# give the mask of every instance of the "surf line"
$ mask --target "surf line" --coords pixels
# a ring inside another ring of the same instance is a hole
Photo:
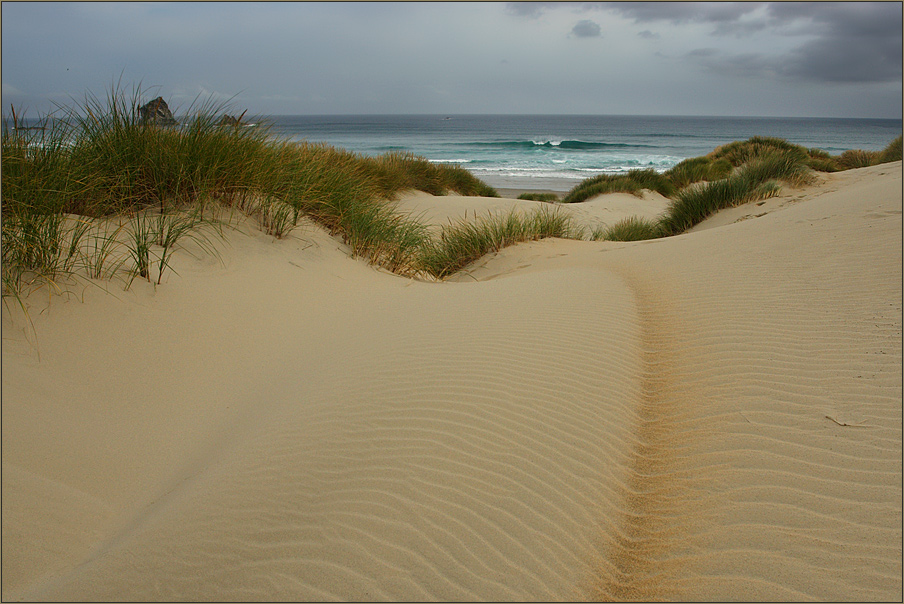
[[[668,296],[659,275],[644,284],[643,275],[615,270],[635,294],[640,327],[641,367],[639,399],[625,477],[621,486],[619,512],[602,527],[604,552],[591,588],[593,598],[602,601],[639,600],[643,601],[680,599],[681,578],[686,572],[688,550],[694,550],[691,533],[697,500],[691,477],[683,463],[697,430],[688,420],[687,412],[698,399],[686,375],[678,376],[676,362],[680,341]]]

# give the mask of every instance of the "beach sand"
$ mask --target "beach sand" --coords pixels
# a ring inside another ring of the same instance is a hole
[[[2,376],[2,598],[6,600],[574,600],[590,598],[724,600],[902,600],[902,166],[897,162],[819,177],[819,183],[717,214],[688,233],[667,239],[630,243],[547,240],[504,248],[440,284],[398,277],[349,257],[346,247],[310,224],[278,242],[246,222],[227,234],[218,258],[178,253],[159,288],[137,280],[127,292],[115,281],[73,289],[67,297],[38,292],[26,298],[31,323],[14,304],[3,309]],[[399,207],[436,226],[464,216],[538,205],[532,201],[403,195]],[[565,209],[591,225],[665,207],[648,192],[647,199],[608,195]]]

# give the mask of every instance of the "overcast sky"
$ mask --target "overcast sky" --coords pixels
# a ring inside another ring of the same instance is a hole
[[[873,3],[310,3],[2,2],[2,101],[5,114],[12,103],[33,117],[92,92],[101,98],[118,79],[129,92],[139,83],[148,99],[161,94],[175,110],[188,107],[197,96],[219,102],[233,97],[232,106],[256,114],[506,113],[697,115],[832,117],[902,117],[902,6],[900,2]]]

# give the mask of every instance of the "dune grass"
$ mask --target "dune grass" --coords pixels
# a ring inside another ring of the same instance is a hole
[[[549,237],[569,238],[574,237],[576,232],[570,218],[549,207],[540,207],[532,213],[525,215],[515,211],[502,215],[492,215],[471,221],[463,220],[443,228],[439,240],[428,242],[419,258],[419,268],[428,274],[440,279],[445,278],[486,254],[519,242],[531,241]]]
[[[392,152],[376,157],[358,157],[362,170],[377,183],[379,192],[384,196],[390,198],[400,191],[416,189],[440,196],[452,191],[460,195],[473,196],[500,197],[497,191],[475,177],[461,166],[446,164],[438,164],[406,152]]]
[[[753,137],[744,141],[736,141],[722,146],[705,156],[685,159],[672,168],[662,173],[651,170],[632,170],[624,174],[604,174],[584,180],[569,191],[563,199],[564,203],[577,203],[601,194],[617,192],[625,192],[640,196],[643,189],[649,189],[671,198],[691,185],[702,182],[712,182],[728,178],[734,170],[757,160],[779,156],[791,163],[800,164],[818,171],[831,172],[878,163],[882,161],[895,161],[895,157],[900,158],[900,140],[894,142],[883,152],[851,151],[836,157],[817,149],[808,149],[774,137]]]
[[[832,172],[875,165],[888,162],[901,160],[901,137],[896,138],[882,151],[848,150],[837,156],[833,156],[826,152],[818,149],[808,149],[775,137],[753,137],[745,141],[736,141],[720,147],[705,157],[715,160],[726,159],[735,167],[741,166],[753,160],[766,155],[782,154],[817,171]]]
[[[835,161],[837,166],[842,170],[868,167],[880,163],[882,154],[883,153],[875,151],[853,150],[849,150],[842,153]]]
[[[535,193],[525,192],[527,193],[522,193],[516,198],[522,200],[535,201],[551,203],[555,203],[559,201],[558,195],[551,193]]]
[[[803,147],[775,137],[764,137],[756,136],[744,141],[735,141],[719,147],[706,156],[715,161],[723,159],[729,162],[732,166],[737,167],[767,155],[773,155],[777,153],[790,157],[799,162],[804,162],[809,156],[808,150]]]
[[[624,174],[604,174],[584,180],[569,191],[562,199],[562,203],[578,203],[602,194],[623,192],[641,196],[643,189],[650,189],[668,197],[674,194],[678,190],[668,177],[651,169],[631,170]]]
[[[697,224],[718,210],[773,196],[780,191],[780,181],[795,185],[805,184],[812,181],[812,174],[809,168],[798,160],[794,154],[783,151],[758,154],[726,178],[694,187],[685,188],[674,197],[659,222],[660,232],[665,235],[672,235],[680,233]]]
[[[23,289],[82,272],[88,278],[108,278],[124,269],[128,286],[138,277],[150,281],[153,264],[158,284],[180,242],[190,238],[207,247],[210,240],[197,234],[213,222],[205,217],[205,208],[214,204],[236,209],[256,219],[264,231],[280,239],[290,233],[304,214],[347,242],[353,254],[398,273],[411,274],[427,238],[425,227],[396,213],[388,200],[404,190],[419,189],[438,195],[450,193],[499,197],[496,191],[459,166],[436,164],[410,154],[394,153],[369,158],[321,144],[296,144],[274,139],[265,128],[224,125],[218,117],[225,107],[208,103],[190,107],[180,127],[159,127],[139,120],[140,88],[128,93],[115,85],[104,99],[89,95],[81,102],[44,118],[45,130],[31,131],[20,128],[20,118],[13,109],[2,136],[3,295],[18,295]]]
[[[669,170],[665,172],[665,177],[671,181],[677,191],[697,182],[718,180],[727,177],[733,168],[732,164],[725,158],[714,160],[706,156],[685,159]]]
[[[661,225],[659,221],[636,216],[632,216],[621,220],[609,226],[595,229],[591,232],[591,240],[618,241],[624,242],[654,239],[664,236]]]
[[[836,157],[817,149],[808,149],[775,137],[754,137],[745,141],[738,141],[721,146],[706,156],[686,159],[660,176],[673,186],[670,205],[657,222],[633,217],[608,227],[595,228],[591,233],[591,240],[631,241],[676,235],[694,226],[718,210],[777,195],[783,185],[800,186],[813,182],[813,171],[833,172],[859,167],[865,167],[901,159],[902,137],[895,138],[883,151],[849,150]],[[623,191],[635,193],[645,187],[636,175],[639,171],[633,171],[625,175],[604,175],[585,180],[569,192],[567,199],[579,201],[604,192]],[[658,183],[654,177],[647,182]],[[660,185],[659,192],[667,189]]]
[[[496,191],[459,166],[436,163],[404,152],[367,157],[323,144],[279,142],[264,128],[222,124],[218,117],[225,107],[208,103],[190,107],[180,127],[159,127],[139,120],[140,89],[127,93],[114,86],[103,100],[92,96],[43,119],[44,130],[23,130],[14,108],[2,134],[2,289],[4,298],[47,283],[59,289],[68,278],[102,279],[125,273],[127,287],[138,277],[159,285],[166,270],[172,270],[172,257],[188,240],[208,253],[216,253],[210,234],[219,230],[213,206],[235,209],[257,220],[262,230],[278,239],[289,235],[304,215],[347,243],[353,255],[400,274],[446,277],[486,253],[517,242],[547,237],[583,237],[569,220],[546,206],[531,215],[510,214],[449,225],[435,241],[423,225],[397,212],[391,200],[402,191],[416,189],[439,195],[449,193],[498,197]],[[677,234],[719,209],[775,194],[781,183],[803,184],[811,169],[835,170],[901,159],[901,137],[880,152],[847,152],[837,157],[772,138],[757,137],[723,146],[706,157],[687,159],[662,175],[653,170],[633,170],[625,174],[600,176],[583,181],[562,199],[571,204],[605,192],[623,191],[638,195],[646,188],[673,199],[659,223],[633,218],[591,233],[591,238],[627,241]]]
[[[881,152],[880,163],[885,163],[902,160],[902,137],[900,136],[895,139]]]

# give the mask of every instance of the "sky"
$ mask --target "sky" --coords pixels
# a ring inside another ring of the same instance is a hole
[[[710,3],[561,2],[515,3],[415,3],[3,2],[0,8],[3,114],[12,106],[32,117],[83,101],[88,93],[104,99],[114,86],[148,100],[161,95],[176,113],[199,101],[225,104],[250,114],[551,114],[680,115],[900,118],[902,113],[902,4],[898,2]]]

